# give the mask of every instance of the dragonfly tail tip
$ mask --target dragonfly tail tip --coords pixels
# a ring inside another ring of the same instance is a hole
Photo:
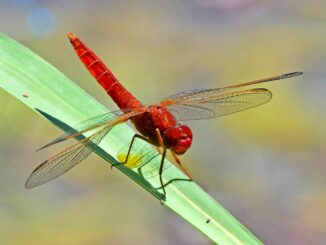
[[[69,32],[68,31],[67,36],[71,41],[77,38],[75,34],[71,32]]]

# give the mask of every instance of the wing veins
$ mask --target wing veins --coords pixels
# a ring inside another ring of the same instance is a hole
[[[272,95],[269,90],[260,88],[232,92],[221,94],[220,95],[218,90],[204,90],[200,92],[196,92],[192,97],[188,97],[174,101],[165,106],[168,108],[178,121],[195,120],[217,117],[226,115],[241,111],[255,107],[267,103],[271,99]]]
[[[106,125],[110,125],[114,126],[115,125],[123,122],[127,120],[131,117],[141,113],[144,111],[144,108],[139,108],[141,109],[131,111],[116,117],[111,117],[111,115],[116,114],[123,111],[117,111],[111,112],[107,114],[100,115],[82,122],[77,124],[67,131],[67,132],[60,136],[56,138],[47,144],[37,150],[38,151],[53,145],[64,141],[73,138],[77,137],[85,133],[98,128],[102,127]],[[81,125],[86,122],[89,122],[94,119],[98,118],[102,116],[108,116],[100,123],[99,124],[96,120],[93,125],[85,125],[79,130],[77,129],[78,125]]]
[[[107,126],[99,131],[73,145],[52,157],[47,160],[37,167],[31,174],[27,180],[25,184],[25,188],[32,188],[45,183],[58,177],[65,173],[71,169],[85,159],[91,154],[93,150],[103,139],[111,129],[112,127]]]

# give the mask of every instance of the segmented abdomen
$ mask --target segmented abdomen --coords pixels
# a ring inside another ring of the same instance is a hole
[[[128,91],[120,83],[109,69],[92,50],[87,47],[79,38],[72,33],[68,33],[68,36],[79,58],[88,70],[98,82],[107,92],[118,106],[120,109],[137,108],[142,107],[142,104]]]

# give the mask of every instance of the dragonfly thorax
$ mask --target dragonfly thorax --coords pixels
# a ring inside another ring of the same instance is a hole
[[[164,133],[163,137],[164,145],[168,148],[169,148],[174,152],[179,155],[184,154],[190,147],[192,143],[192,139],[193,137],[191,129],[188,126],[184,125],[179,125],[179,126],[168,128]]]

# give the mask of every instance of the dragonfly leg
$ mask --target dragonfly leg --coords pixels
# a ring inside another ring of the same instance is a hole
[[[190,180],[192,180],[192,177],[191,176],[181,162],[177,155],[172,151],[171,152],[174,158],[177,163],[181,168],[183,172],[187,175]]]
[[[125,164],[129,161],[128,160],[132,147],[133,144],[136,138],[142,139],[143,140],[149,143],[151,142],[145,137],[139,134],[135,134],[132,139],[129,147],[125,161],[123,162],[118,163],[114,164],[111,165],[111,169],[116,166],[118,165]]]
[[[166,154],[166,149],[167,148],[163,147],[163,151],[161,161],[159,172],[159,175],[161,187],[163,191],[164,195],[164,197],[166,196],[166,192],[164,186],[162,177],[163,171],[164,162]]]
[[[156,148],[160,155],[161,154],[162,154],[160,147],[156,147]]]
[[[164,147],[163,140],[162,136],[161,135],[160,131],[157,127],[155,130],[157,136],[158,142],[161,147]]]
[[[164,186],[162,176],[163,172],[164,162],[166,154],[166,148],[163,143],[163,139],[160,132],[158,128],[155,129],[159,145],[163,148],[162,156],[161,161],[159,172],[159,175],[161,187],[163,191],[164,195],[164,197],[166,196],[166,192]],[[159,152],[161,153],[160,150]]]

